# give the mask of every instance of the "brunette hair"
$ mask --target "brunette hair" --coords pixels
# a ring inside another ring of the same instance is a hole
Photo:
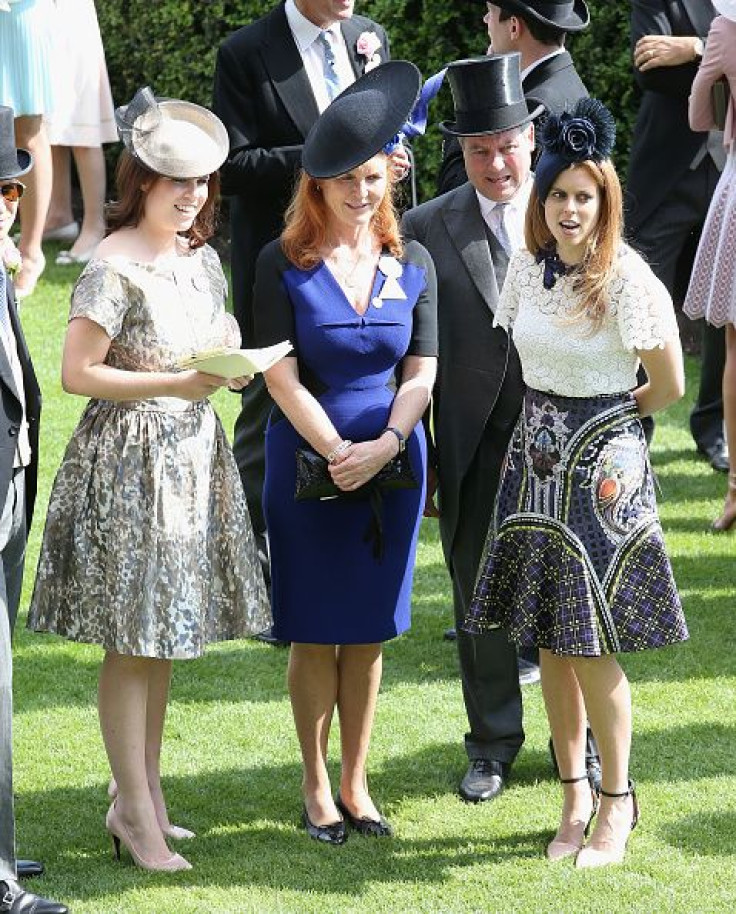
[[[600,204],[597,224],[588,240],[584,256],[576,271],[574,288],[581,298],[580,307],[572,315],[573,320],[584,318],[590,320],[593,332],[598,330],[604,318],[608,304],[608,288],[614,277],[620,245],[622,241],[623,221],[622,192],[620,182],[612,162],[606,159],[599,163],[589,160],[573,164],[569,168],[583,168],[590,174],[600,189]],[[554,248],[555,240],[545,220],[544,206],[534,185],[530,195],[525,222],[525,243],[528,250],[535,256],[542,250]]]
[[[285,227],[281,236],[281,244],[287,258],[300,269],[311,269],[319,263],[323,256],[322,251],[326,244],[329,215],[318,180],[302,171],[295,191],[285,215]],[[403,249],[393,197],[393,185],[388,177],[387,188],[383,198],[371,220],[371,225],[374,235],[381,245],[387,247],[394,257],[401,257]]]
[[[109,204],[106,209],[108,234],[123,228],[138,226],[143,216],[147,191],[142,185],[160,180],[163,176],[151,170],[131,154],[127,149],[123,149],[118,161],[116,172],[117,199]],[[186,238],[191,249],[200,248],[214,234],[217,220],[217,204],[220,186],[219,172],[214,172],[208,179],[208,196],[204,205],[196,217],[192,225],[181,237]]]
[[[501,8],[499,19],[500,22],[506,21],[513,16],[523,21],[533,38],[540,43],[553,47],[564,47],[565,41],[565,32],[543,24],[531,16],[525,17],[520,11],[512,12]]]

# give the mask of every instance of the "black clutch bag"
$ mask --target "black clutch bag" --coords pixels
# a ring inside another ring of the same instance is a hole
[[[344,498],[353,499],[369,498],[374,490],[413,489],[419,486],[412,468],[406,451],[398,454],[393,458],[368,482],[353,492],[344,492],[335,485],[329,473],[327,460],[310,447],[298,447],[296,451],[296,475],[295,500]]]

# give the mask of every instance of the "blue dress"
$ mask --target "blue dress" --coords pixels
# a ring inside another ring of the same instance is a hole
[[[341,644],[382,642],[409,628],[413,569],[425,493],[426,439],[420,422],[407,440],[407,450],[419,488],[386,492],[383,499],[383,557],[377,559],[365,535],[372,519],[371,504],[363,500],[295,501],[295,449],[307,443],[276,407],[271,417],[266,437],[266,476],[263,500],[270,546],[274,632],[281,639],[305,643]],[[294,343],[301,382],[315,395],[342,437],[357,442],[376,438],[387,424],[394,396],[392,385],[396,368],[406,355],[435,356],[437,352],[436,327],[436,294],[434,269],[427,251],[415,241],[408,244],[400,264],[386,254],[401,292],[391,299],[383,288],[388,280],[379,263],[369,306],[362,317],[352,308],[335,278],[324,263],[303,271],[288,262],[277,240],[262,250],[257,267],[254,302],[257,345],[269,345],[286,338]]]

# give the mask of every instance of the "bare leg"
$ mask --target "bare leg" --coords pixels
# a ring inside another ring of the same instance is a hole
[[[301,749],[303,765],[303,787],[304,801],[310,821],[316,825],[326,825],[338,821],[340,817],[333,800],[326,762],[330,727],[337,700],[338,686],[338,673],[336,649],[334,645],[292,643],[289,661],[288,682],[294,720]]]
[[[338,650],[338,664],[339,676],[337,701],[340,724],[342,755],[342,768],[340,788],[341,798],[353,815],[378,820],[380,815],[368,792],[366,772],[366,760],[369,747],[377,699],[382,673],[382,645],[377,643],[362,645],[341,645]]]
[[[41,246],[43,232],[51,194],[52,178],[52,164],[50,147],[41,115],[19,117],[15,119],[16,146],[27,149],[32,154],[34,161],[33,168],[22,178],[27,190],[20,202],[21,234],[19,249],[23,259],[23,265],[15,283],[16,290],[21,297],[31,294],[45,266],[45,261]]]
[[[70,252],[75,256],[85,256],[95,248],[105,235],[104,205],[106,188],[106,178],[103,152],[100,146],[94,147],[73,147],[74,159],[79,178],[83,204],[83,219],[80,233]]]
[[[564,799],[560,825],[554,838],[547,850],[548,857],[554,860],[569,856],[577,852],[583,843],[584,833],[593,811],[594,803],[586,772],[585,760],[587,721],[585,704],[571,658],[558,656],[543,648],[540,652],[540,664],[542,690],[561,780],[568,781],[575,779],[573,783],[563,783]]]
[[[141,857],[152,862],[163,862],[172,856],[158,824],[148,784],[146,768],[146,735],[150,677],[155,665],[169,663],[148,658],[131,657],[108,652],[103,661],[99,681],[98,704],[101,729],[111,769],[118,786],[116,809]]]
[[[71,157],[70,148],[66,146],[51,145],[51,151],[53,176],[51,196],[47,215],[44,230],[48,231],[68,225],[73,221],[71,186]]]
[[[573,658],[572,662],[582,691],[590,722],[597,741],[601,758],[602,790],[608,793],[626,793],[629,780],[629,761],[632,727],[631,695],[628,680],[615,657],[609,655],[596,658]],[[633,799],[629,796],[614,798],[602,796],[595,828],[588,844],[578,857],[578,866],[594,866],[622,861],[633,818]]]
[[[720,530],[728,530],[736,521],[736,340],[736,326],[727,323],[726,330],[726,359],[723,378],[723,392],[724,414],[730,469],[727,492],[723,511],[721,515],[714,523],[714,528]]]

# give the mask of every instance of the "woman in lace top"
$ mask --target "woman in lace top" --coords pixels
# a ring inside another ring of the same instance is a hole
[[[560,826],[546,853],[551,860],[575,855],[579,868],[620,862],[639,811],[628,773],[632,707],[627,679],[614,654],[666,645],[687,639],[687,631],[657,515],[647,448],[639,419],[680,398],[684,388],[682,358],[672,304],[665,289],[640,257],[621,241],[621,188],[609,156],[614,132],[612,117],[600,103],[586,98],[571,114],[548,120],[526,218],[525,247],[512,257],[495,320],[510,331],[519,353],[527,389],[520,419],[508,450],[494,516],[465,628],[472,633],[501,625],[519,647],[539,646],[543,691],[564,793]],[[597,740],[602,762],[602,797],[594,832],[585,846],[588,827],[598,804],[585,775],[586,716]],[[640,359],[650,379],[637,387],[636,376]]]
[[[212,234],[218,183],[215,171],[227,153],[227,136],[220,122],[201,107],[171,100],[157,103],[149,92],[115,115],[124,125],[126,113],[133,128],[122,134],[133,153],[124,150],[118,168],[118,201],[111,212],[111,229],[74,289],[62,365],[64,390],[91,398],[69,443],[53,487],[28,623],[34,630],[54,632],[72,640],[99,644],[105,651],[99,682],[99,720],[113,776],[107,824],[118,852],[122,841],[140,867],[157,870],[189,869],[188,861],[169,850],[165,839],[193,837],[192,833],[170,824],[160,782],[160,752],[173,658],[200,657],[207,642],[249,636],[271,623],[267,599],[237,468],[219,421],[207,398],[227,380],[176,366],[181,359],[198,351],[240,343],[224,309],[226,284],[216,253],[203,242]],[[248,379],[229,382],[238,390]]]

